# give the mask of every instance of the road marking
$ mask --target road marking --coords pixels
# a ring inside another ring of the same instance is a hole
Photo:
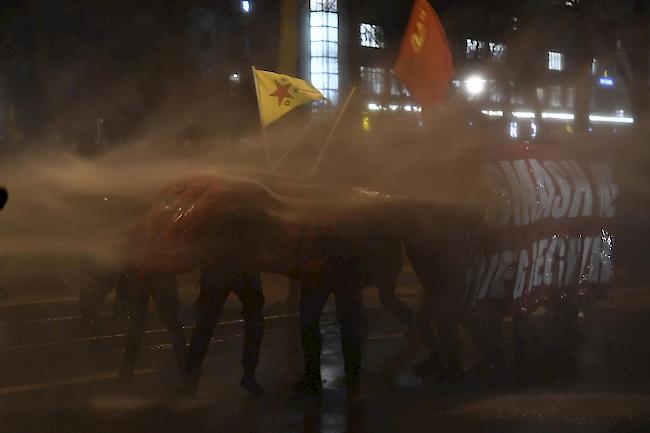
[[[5,387],[0,389],[0,395],[4,395],[23,392],[49,389],[62,386],[75,385],[117,379],[118,375],[115,371],[112,373],[106,373],[89,376],[78,377],[31,384]],[[136,369],[133,375],[141,375],[152,374],[159,371],[158,369]]]
[[[0,353],[5,352],[25,349],[49,347],[61,344],[99,341],[121,337],[125,337],[126,333],[120,333],[116,334],[92,337],[76,338],[36,344],[11,346],[0,348]],[[289,318],[298,317],[298,313],[288,313],[286,314],[278,314],[269,316],[265,316],[265,320],[277,320]],[[245,319],[236,319],[234,320],[219,322],[217,326],[223,326],[243,323]],[[144,331],[146,336],[148,334],[163,333],[168,331],[162,328]],[[182,329],[191,330],[196,327],[192,325],[184,326]]]

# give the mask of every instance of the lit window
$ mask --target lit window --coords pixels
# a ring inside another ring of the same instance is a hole
[[[406,88],[401,82],[395,75],[393,69],[390,72],[390,96],[409,96],[408,90]]]
[[[501,102],[503,99],[503,94],[502,87],[494,80],[490,80],[488,91],[489,100],[492,102]]]
[[[566,97],[567,98],[566,103],[566,107],[571,109],[575,108],[576,91],[575,88],[567,88],[567,92]]]
[[[310,0],[310,11],[313,12],[321,11],[326,12],[338,12],[337,4],[337,0]]]
[[[361,46],[365,47],[374,48],[384,48],[384,43],[383,30],[379,26],[371,24],[362,23],[360,26],[360,38]]]
[[[518,123],[516,122],[510,122],[509,125],[509,136],[514,139],[516,139],[518,136]]]
[[[559,52],[549,51],[548,54],[548,69],[556,71],[564,71],[564,54]]]
[[[334,103],[338,102],[339,84],[338,37],[338,17],[336,0],[310,0],[310,46],[311,50],[310,67],[310,78],[313,85],[323,93],[328,99]]]
[[[505,60],[506,47],[503,43],[489,42],[487,43],[482,41],[470,39],[466,39],[466,55],[467,59],[488,57],[495,60]]]
[[[538,101],[542,104],[544,104],[545,98],[545,93],[543,88],[536,88],[536,94]]]
[[[251,9],[251,4],[250,0],[241,0],[241,10],[245,13],[250,13]]]
[[[562,87],[558,86],[550,86],[549,91],[549,105],[554,108],[558,108],[562,106]]]
[[[524,93],[523,89],[521,85],[517,83],[511,82],[510,85],[510,101],[512,105],[524,105]]]
[[[505,59],[505,55],[506,49],[505,45],[501,43],[489,42],[488,45],[490,53],[491,58],[495,60],[503,60]]]
[[[466,39],[466,57],[471,59],[472,58],[481,58],[485,50],[485,46],[486,46],[485,42],[471,39]]]
[[[399,81],[395,76],[391,76],[390,83],[390,92],[391,96],[398,96],[402,95],[402,86],[401,86]]]
[[[363,88],[366,93],[379,95],[384,93],[385,74],[385,70],[383,68],[362,66],[360,69],[360,76]],[[392,95],[392,88],[391,93]]]
[[[467,58],[471,58],[476,57],[476,54],[478,50],[478,41],[470,39],[466,39],[466,56]]]

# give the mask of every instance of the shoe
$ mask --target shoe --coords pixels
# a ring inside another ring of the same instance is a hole
[[[431,374],[443,370],[443,366],[439,359],[438,355],[430,355],[429,357],[420,363],[415,365],[413,368],[415,375],[423,380],[427,378]]]
[[[452,383],[461,382],[464,377],[464,371],[458,363],[454,362],[450,362],[447,367],[442,373],[440,379],[440,383]]]
[[[322,394],[322,381],[320,377],[302,376],[298,381],[292,384],[291,388],[294,392],[298,393],[315,395]]]
[[[256,379],[253,373],[245,373],[242,377],[239,385],[250,393],[255,396],[259,396],[263,393],[263,389]]]

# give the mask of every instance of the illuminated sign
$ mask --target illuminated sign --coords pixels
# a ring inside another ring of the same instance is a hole
[[[606,77],[600,77],[599,80],[599,84],[604,87],[610,87],[614,86],[614,82],[613,78],[604,76]]]

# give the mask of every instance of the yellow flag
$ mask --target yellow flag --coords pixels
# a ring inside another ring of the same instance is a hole
[[[286,75],[261,70],[253,69],[256,86],[258,102],[262,124],[265,126],[273,122],[299,106],[312,101],[326,99],[314,86],[304,80]]]

